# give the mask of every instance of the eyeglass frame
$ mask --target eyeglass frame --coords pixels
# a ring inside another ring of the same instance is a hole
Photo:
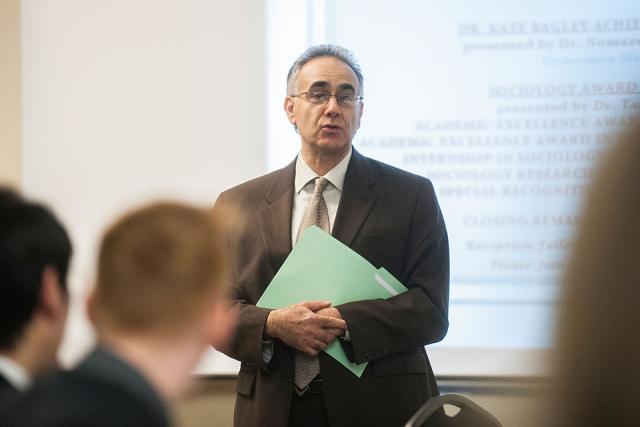
[[[313,91],[314,88],[310,88],[310,90],[296,94],[287,95],[294,98],[297,97],[301,97],[305,94],[305,99],[310,103],[314,105],[327,105],[331,97],[336,98],[336,101],[339,106],[344,107],[352,108],[356,106],[361,103],[364,97],[359,95],[355,95],[354,99],[355,99],[353,104],[345,104],[340,102],[337,96],[337,93],[332,93],[327,90],[318,90],[318,92],[323,92],[329,95],[326,101],[316,102],[312,101],[309,97],[309,93]]]

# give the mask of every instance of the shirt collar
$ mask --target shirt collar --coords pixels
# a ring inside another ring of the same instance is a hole
[[[305,185],[318,176],[305,162],[300,153],[297,157],[295,168],[295,189],[297,195],[305,186]],[[336,188],[341,192],[349,162],[352,155],[352,148],[350,147],[349,151],[345,157],[332,169],[323,176]]]
[[[0,372],[10,384],[12,384],[17,390],[22,391],[26,390],[31,385],[31,379],[27,370],[13,360],[5,356],[0,355]]]

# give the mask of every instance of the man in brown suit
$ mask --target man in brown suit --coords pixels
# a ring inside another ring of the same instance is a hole
[[[423,346],[442,340],[448,328],[449,251],[445,225],[432,185],[429,180],[362,156],[351,145],[362,115],[363,76],[350,52],[338,46],[324,45],[310,48],[299,57],[289,71],[284,110],[302,140],[300,155],[286,167],[223,192],[216,201],[216,209],[233,210],[240,215],[228,215],[227,235],[232,264],[232,291],[239,310],[238,328],[227,354],[242,362],[238,375],[235,426],[401,426],[427,400],[439,392]],[[292,249],[309,217],[324,217],[331,234],[378,267],[384,267],[408,287],[408,292],[385,300],[368,300],[333,306],[328,301],[308,301],[277,310],[255,307],[256,303]],[[338,338],[350,358],[357,363],[370,362],[362,377],[358,378],[321,350]],[[315,364],[317,375],[310,381],[298,381],[304,355]],[[310,205],[322,207],[310,214]]]

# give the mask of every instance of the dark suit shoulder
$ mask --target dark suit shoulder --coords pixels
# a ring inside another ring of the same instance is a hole
[[[226,208],[237,209],[255,209],[266,203],[271,203],[281,197],[284,193],[292,188],[294,184],[295,170],[295,160],[291,163],[283,168],[253,179],[233,187],[221,193],[216,202],[214,207],[219,208],[224,204]]]
[[[283,169],[280,169],[269,173],[249,180],[242,183],[234,186],[222,192],[226,195],[230,195],[243,194],[254,192],[269,187],[271,183],[275,180],[280,173],[282,173]]]
[[[418,194],[426,194],[428,198],[435,198],[435,192],[432,182],[427,178],[407,171],[372,158],[366,157],[354,151],[356,158],[357,167],[364,181],[368,181],[375,182],[382,194],[395,199],[401,194],[405,197],[413,198],[418,197]]]
[[[20,393],[4,376],[0,375],[0,410],[4,406],[9,402],[18,397]]]
[[[149,426],[166,427],[169,423],[163,403],[151,386],[137,371],[114,355],[100,349],[93,352],[75,369],[68,371],[60,371],[46,375],[39,379],[20,399],[3,409],[1,425],[22,426],[60,427],[91,425],[96,426]]]
[[[370,164],[374,171],[376,171],[377,175],[381,177],[389,177],[398,180],[421,185],[431,181],[427,178],[385,163],[371,158],[365,157],[365,158]]]
[[[43,378],[34,384],[32,388],[13,404],[5,408],[6,412],[2,414],[3,420],[12,426],[24,426],[61,427],[90,425],[101,426],[169,426],[164,413],[159,413],[127,388],[109,381],[101,381],[76,372],[70,372],[60,372]]]
[[[255,194],[263,194],[275,185],[288,178],[294,179],[294,169],[291,164],[285,167],[266,174],[237,185],[226,190],[222,193],[227,197],[237,197]]]

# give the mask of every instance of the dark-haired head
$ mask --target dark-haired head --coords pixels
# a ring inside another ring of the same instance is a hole
[[[27,201],[11,190],[0,188],[0,326],[0,350],[9,350],[14,346],[32,317],[41,296],[41,289],[43,274],[46,268],[52,269],[56,274],[63,294],[67,295],[66,278],[72,249],[69,238],[64,228],[49,209],[41,205]]]

